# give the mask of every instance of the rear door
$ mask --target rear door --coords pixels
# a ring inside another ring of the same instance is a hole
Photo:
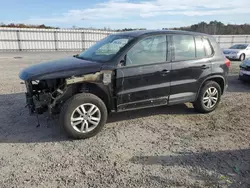
[[[208,41],[204,38],[199,36],[185,35],[172,35],[171,39],[172,43],[172,60],[171,64],[172,68],[171,75],[171,90],[169,99],[169,103],[172,104],[187,102],[191,102],[195,100],[197,92],[198,92],[200,84],[202,78],[205,77],[211,73],[212,63],[211,65],[210,57],[212,53],[210,47],[210,50],[205,48],[206,44]]]
[[[122,67],[118,67],[116,71],[116,89],[117,105],[118,111],[122,111],[131,109],[135,109],[149,107],[167,104],[170,91],[170,75],[171,65],[169,61],[168,50],[167,35],[154,35],[142,39],[138,42],[127,52],[126,58],[126,65]]]

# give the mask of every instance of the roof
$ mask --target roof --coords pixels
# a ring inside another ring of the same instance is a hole
[[[195,32],[184,31],[180,30],[135,30],[133,31],[119,32],[114,35],[124,35],[128,36],[137,37],[144,35],[148,35],[163,34],[183,34],[194,35],[207,36],[207,34]]]
[[[236,43],[233,45],[249,45],[250,43]]]

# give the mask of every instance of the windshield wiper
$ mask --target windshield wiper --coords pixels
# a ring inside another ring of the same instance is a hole
[[[75,55],[72,56],[79,59],[87,60],[84,58],[79,56],[79,54],[77,54]]]
[[[73,55],[73,57],[77,58],[82,60],[93,61],[92,59],[88,58],[88,59],[80,56],[77,54],[78,55]]]

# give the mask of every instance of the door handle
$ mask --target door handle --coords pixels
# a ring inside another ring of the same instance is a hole
[[[170,70],[165,69],[159,72],[163,75],[164,75],[168,74],[170,71]]]
[[[165,69],[160,72],[164,73],[169,73],[170,71]]]
[[[202,65],[201,68],[202,69],[206,69],[210,68],[210,67],[206,65]]]

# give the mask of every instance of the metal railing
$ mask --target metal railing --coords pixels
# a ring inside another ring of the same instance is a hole
[[[80,51],[84,50],[88,48],[93,44],[110,34],[115,33],[114,31],[91,30],[85,29],[86,30],[60,29],[41,29],[19,28],[0,28],[0,52],[9,51]],[[214,35],[221,48],[226,48],[234,44],[239,43],[250,43],[250,35]]]

